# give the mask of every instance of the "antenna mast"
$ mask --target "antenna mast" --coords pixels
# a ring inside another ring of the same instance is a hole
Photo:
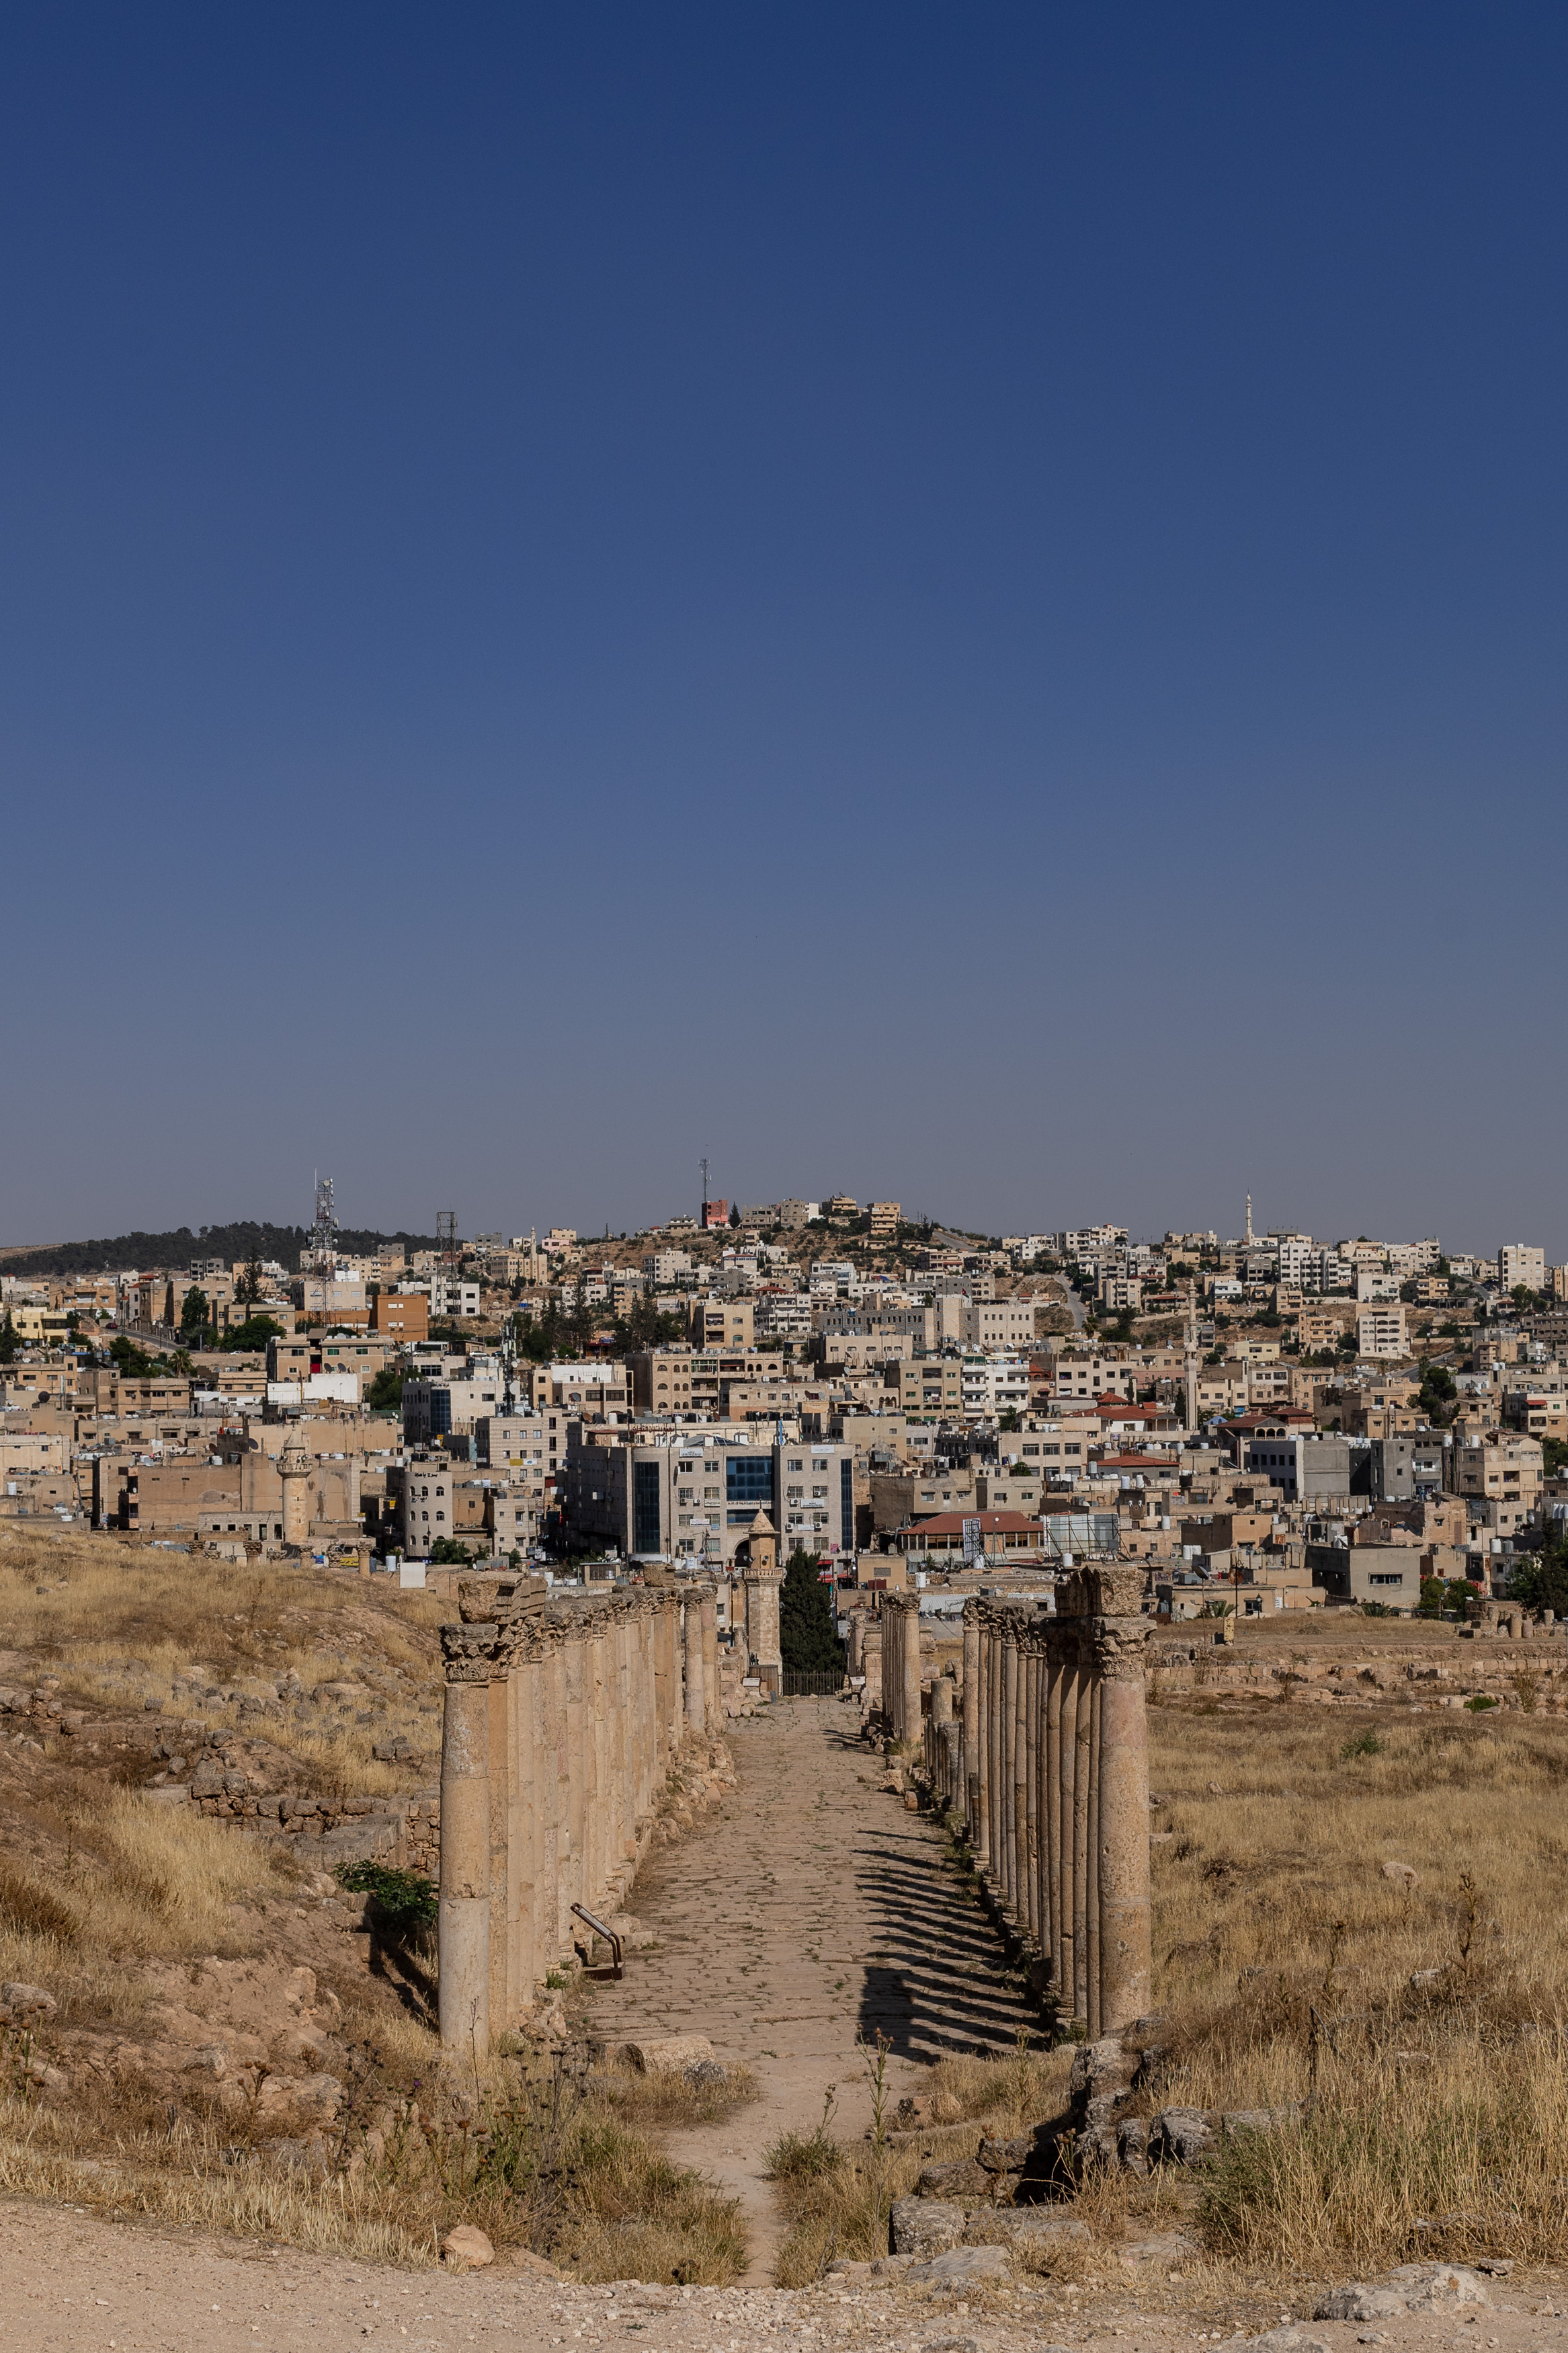
[[[318,1176],[315,1184],[315,1205],[312,1232],[311,1252],[315,1271],[324,1279],[330,1279],[336,1270],[338,1224],[335,1218],[333,1179]]]

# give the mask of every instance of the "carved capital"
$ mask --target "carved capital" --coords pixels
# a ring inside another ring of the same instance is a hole
[[[1092,1651],[1095,1668],[1100,1675],[1109,1679],[1142,1682],[1145,1667],[1145,1652],[1153,1630],[1152,1621],[1140,1617],[1100,1618],[1092,1621]]]

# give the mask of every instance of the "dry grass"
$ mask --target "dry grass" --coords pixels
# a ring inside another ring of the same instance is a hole
[[[616,2067],[595,2078],[595,2088],[626,2124],[650,2132],[683,2128],[726,2121],[759,2096],[759,2085],[750,2070],[741,2065],[725,2069],[722,2082],[693,2083],[684,2074],[668,2071],[641,2072],[629,2067]]]
[[[298,1786],[322,1795],[385,1793],[408,1788],[409,1767],[374,1758],[372,1746],[401,1734],[427,1756],[438,1746],[440,1713],[437,1627],[450,1608],[434,1594],[395,1591],[387,1583],[277,1563],[241,1566],[150,1548],[124,1538],[0,1532],[0,1618],[7,1648],[37,1671],[58,1676],[61,1697],[111,1709],[160,1712],[234,1732],[254,1731],[288,1754]],[[320,1686],[346,1680],[368,1683],[363,1703],[312,1696]],[[262,1699],[264,1715],[240,1709],[243,1696]],[[277,1698],[278,1685],[292,1676],[301,1688]]]
[[[921,2098],[931,2125],[913,2137],[889,2136],[879,2149],[873,2139],[847,2145],[831,2135],[831,2104],[813,2135],[783,2135],[765,2154],[790,2228],[775,2262],[774,2284],[784,2288],[810,2284],[837,2259],[866,2260],[887,2253],[890,2204],[914,2190],[921,2170],[934,2158],[971,2154],[980,2134],[1005,2139],[1024,2131],[1064,2104],[1072,2052],[1020,2048],[1008,2057],[949,2056],[931,2069]]]
[[[64,1872],[47,1868],[16,1848],[0,1869],[0,1978],[46,1985],[59,2000],[61,2024],[131,2025],[141,2011],[142,1998],[133,1963],[140,1959],[237,1954],[249,1947],[232,1909],[265,1883],[278,1889],[292,1881],[298,1866],[287,1850],[261,1847],[191,1809],[164,1809],[115,1785],[90,1785],[84,1780],[66,1795],[36,1810],[33,1823],[68,1854]]]
[[[1507,2253],[1555,2262],[1568,2255],[1568,1934],[1557,1896],[1568,1840],[1561,1821],[1568,1731],[1527,1714],[1464,1715],[1258,1707],[1213,1715],[1184,1705],[1152,1714],[1152,1781],[1169,1800],[1155,1823],[1175,1835],[1154,1848],[1157,2000],[1176,2030],[1166,2082],[1146,2105],[1171,2098],[1202,2107],[1296,2110],[1283,2128],[1227,2148],[1205,2192],[1212,2243],[1241,2259],[1314,2272],[1388,2264],[1421,2253]],[[1386,1877],[1385,1862],[1408,1867],[1414,1881]]]

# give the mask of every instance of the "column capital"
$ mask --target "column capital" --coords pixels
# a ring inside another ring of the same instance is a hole
[[[1153,1630],[1152,1621],[1140,1617],[1098,1618],[1089,1622],[1089,1632],[1096,1669],[1104,1678],[1142,1681],[1147,1646]]]
[[[510,1666],[513,1648],[507,1628],[492,1621],[442,1625],[440,1630],[445,1677],[447,1683],[487,1683]]]

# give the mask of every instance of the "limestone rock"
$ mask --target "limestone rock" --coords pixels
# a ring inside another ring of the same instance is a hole
[[[923,2199],[989,2199],[994,2194],[998,2179],[973,2158],[931,2164],[922,2168],[917,2186],[917,2195]]]
[[[1034,2148],[1033,2135],[1026,2135],[1004,2142],[983,2137],[976,2152],[977,2162],[987,2173],[995,2174],[1022,2171]]]
[[[956,2202],[905,2197],[893,2201],[890,2217],[890,2242],[893,2253],[910,2254],[925,2260],[959,2246],[963,2237],[966,2215]]]
[[[479,2268],[493,2263],[495,2251],[488,2236],[474,2224],[459,2224],[451,2229],[441,2241],[440,2251],[443,2262],[458,2268]]]
[[[1324,2340],[1309,2337],[1294,2325],[1284,2325],[1247,2341],[1246,2353],[1332,2353]]]
[[[912,2264],[903,2275],[908,2284],[966,2284],[1000,2283],[1012,2276],[1007,2248],[998,2245],[977,2246],[959,2246]]]
[[[1447,2264],[1424,2265],[1397,2266],[1385,2287],[1357,2282],[1330,2293],[1314,2309],[1314,2319],[1376,2320],[1408,2312],[1440,2312],[1466,2305],[1489,2306],[1489,2293],[1478,2273],[1468,2267]]]
[[[1171,2231],[1152,2234],[1129,2243],[1118,2251],[1120,2260],[1130,2269],[1143,2262],[1155,2262],[1167,2265],[1179,2264],[1200,2253],[1197,2242],[1181,2231]]]
[[[21,2023],[53,2017],[58,2008],[56,1999],[45,1989],[21,1981],[8,1981],[0,1985],[0,2008],[7,2023]]]
[[[1091,2234],[1088,2224],[1077,2217],[1044,2205],[1020,2208],[1000,2208],[970,2215],[965,2226],[964,2242],[970,2245],[1004,2244],[1040,2250],[1058,2243],[1089,2240]]]
[[[1173,2163],[1187,2166],[1199,2162],[1211,2149],[1215,2137],[1209,2121],[1203,2112],[1184,2107],[1168,2107],[1152,2121],[1148,2137],[1148,2156],[1151,2163]]]
[[[625,2054],[630,2063],[643,2073],[683,2073],[704,2063],[713,2063],[714,2055],[710,2041],[700,2035],[684,2034],[654,2038],[625,2045]]]

